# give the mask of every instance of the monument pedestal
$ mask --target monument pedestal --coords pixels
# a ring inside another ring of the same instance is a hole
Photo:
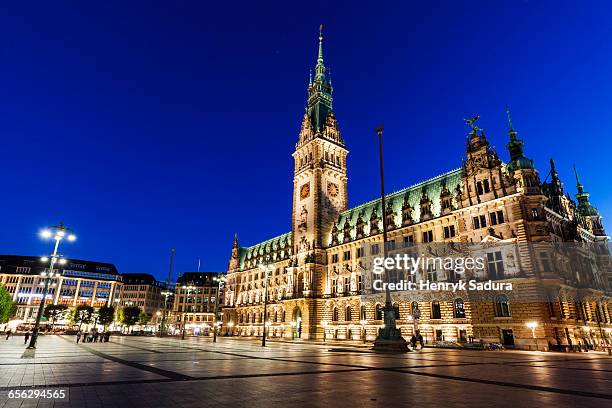
[[[385,352],[400,353],[409,352],[408,343],[401,335],[401,331],[396,328],[394,311],[392,306],[386,305],[384,309],[384,317],[385,327],[380,329],[377,337],[375,340],[373,350],[378,351]]]

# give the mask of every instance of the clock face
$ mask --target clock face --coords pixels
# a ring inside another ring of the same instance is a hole
[[[338,196],[339,192],[339,188],[337,184],[330,182],[329,182],[327,186],[327,192],[329,196],[334,197],[334,198]]]
[[[304,199],[310,196],[310,186],[308,182],[300,187],[300,199]]]

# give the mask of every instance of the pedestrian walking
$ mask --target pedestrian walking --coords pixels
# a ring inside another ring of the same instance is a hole
[[[6,332],[6,340],[10,340],[9,339],[12,333],[10,329],[9,328]]]
[[[421,347],[421,351],[424,347],[424,343],[423,336],[419,333],[421,332],[417,331],[417,339],[418,343],[420,343]]]
[[[30,337],[30,333],[31,332],[27,331],[24,336],[24,344],[28,344],[27,343]]]
[[[79,330],[76,335],[76,343],[78,344],[81,338],[81,333]]]

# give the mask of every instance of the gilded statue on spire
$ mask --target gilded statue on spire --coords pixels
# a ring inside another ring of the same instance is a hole
[[[476,115],[471,118],[464,118],[465,123],[472,128],[472,132],[476,133],[476,132],[481,130],[475,123],[480,119],[480,115]]]

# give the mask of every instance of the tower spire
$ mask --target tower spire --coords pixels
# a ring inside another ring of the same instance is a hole
[[[581,183],[579,179],[579,178],[575,164],[574,163],[573,168],[576,180],[576,185],[578,192],[578,194],[583,194],[584,192],[584,187]]]
[[[320,81],[325,79],[325,69],[323,57],[323,36],[322,32],[323,28],[323,24],[321,23],[319,33],[319,42],[317,62],[315,69],[316,74],[315,79],[316,81]]]
[[[509,136],[509,143],[507,144],[507,148],[510,154],[510,160],[507,167],[512,171],[520,169],[534,169],[533,161],[524,156],[523,147],[524,142],[517,138],[517,133],[513,126],[509,107],[506,105],[506,111],[509,128],[508,132]]]

